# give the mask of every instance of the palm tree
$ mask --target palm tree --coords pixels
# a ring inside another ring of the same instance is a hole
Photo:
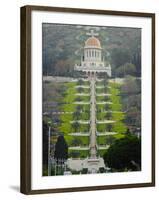
[[[76,108],[76,112],[77,111],[80,113],[82,110],[83,106],[82,105],[78,105]]]
[[[112,113],[108,111],[105,116],[108,120],[110,120],[112,116]]]
[[[73,119],[75,120],[79,120],[80,116],[80,113],[77,109],[73,114]]]
[[[104,107],[106,111],[109,111],[110,109],[110,105],[109,104],[105,104],[105,107]]]
[[[108,132],[111,132],[113,127],[112,124],[108,124],[107,127],[106,127]]]
[[[80,126],[79,122],[75,121],[76,122],[72,123],[72,126],[75,131],[76,132],[77,132]]]

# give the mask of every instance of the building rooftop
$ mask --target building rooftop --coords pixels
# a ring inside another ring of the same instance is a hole
[[[93,36],[92,36],[88,38],[85,43],[85,47],[92,47],[101,48],[101,45],[99,39]]]

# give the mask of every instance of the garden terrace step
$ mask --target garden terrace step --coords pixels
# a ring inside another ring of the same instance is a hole
[[[50,114],[55,115],[60,114],[58,115],[63,114],[73,114],[75,112],[53,112]],[[84,113],[86,112],[80,111],[80,113]]]
[[[109,120],[96,120],[96,123],[99,124],[104,124],[115,123],[117,121]]]
[[[88,120],[77,120],[75,121],[71,121],[71,123],[76,123],[77,122],[81,124],[89,124],[91,122]]]
[[[90,133],[88,132],[77,132],[75,133],[70,133],[67,135],[76,136],[90,136]]]
[[[120,111],[102,111],[102,113],[124,113],[126,112]]]
[[[105,79],[100,79],[96,78],[96,81],[99,82],[103,81]]]
[[[52,112],[53,115],[60,114],[72,114],[74,112]]]
[[[102,150],[107,149],[111,146],[109,145],[98,145],[97,148],[98,150]]]
[[[116,132],[97,132],[97,136],[101,136],[114,135],[119,133]]]
[[[107,101],[97,101],[96,104],[112,104],[112,102],[107,102],[109,101],[105,102]]]
[[[90,93],[77,93],[74,95],[79,96],[90,96]]]
[[[96,86],[96,89],[101,89],[105,88],[105,86]],[[108,88],[112,88],[110,86],[106,86]]]
[[[90,86],[80,85],[76,86],[74,87],[76,88],[90,88]]]
[[[96,96],[111,96],[111,94],[107,93],[96,93]]]
[[[69,150],[89,150],[89,149],[88,145],[87,147],[75,146],[74,147],[72,146],[67,148],[69,148]]]
[[[91,102],[80,101],[79,102],[75,102],[72,104],[78,104],[83,105],[81,104],[89,105],[90,103]]]

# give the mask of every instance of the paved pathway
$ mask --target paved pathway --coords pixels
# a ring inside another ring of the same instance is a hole
[[[96,153],[97,155],[96,148],[96,114],[95,110],[96,106],[95,93],[95,78],[93,75],[91,78],[91,104],[90,114],[91,118],[91,128],[90,143],[90,157],[92,158],[96,158]]]

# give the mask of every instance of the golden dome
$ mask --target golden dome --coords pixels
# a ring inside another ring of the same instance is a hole
[[[92,47],[101,48],[101,45],[99,39],[93,36],[89,38],[88,38],[86,42],[85,43],[85,47]]]

